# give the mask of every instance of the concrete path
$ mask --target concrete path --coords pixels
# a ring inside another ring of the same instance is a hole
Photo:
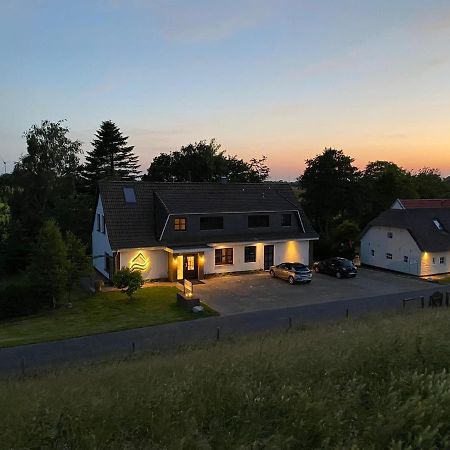
[[[0,372],[19,374],[33,369],[61,365],[70,365],[82,361],[87,362],[112,357],[124,357],[134,351],[162,351],[216,340],[218,327],[220,330],[220,339],[242,335],[284,329],[288,327],[290,318],[293,326],[303,323],[345,319],[347,309],[351,318],[359,317],[370,313],[386,310],[397,310],[402,308],[403,299],[423,295],[427,297],[436,290],[444,292],[450,290],[450,286],[424,285],[424,289],[393,294],[307,305],[237,314],[190,321],[76,338],[66,340],[0,349]],[[420,301],[407,303],[407,309],[420,309]]]

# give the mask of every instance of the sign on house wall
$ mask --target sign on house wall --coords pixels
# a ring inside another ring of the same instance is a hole
[[[150,260],[149,258],[144,256],[142,252],[139,252],[136,256],[131,259],[129,266],[131,270],[138,270],[142,272],[143,272],[147,271],[150,267]]]

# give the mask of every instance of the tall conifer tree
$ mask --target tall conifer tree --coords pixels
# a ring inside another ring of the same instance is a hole
[[[87,153],[86,160],[83,171],[86,187],[90,192],[94,193],[98,180],[104,178],[127,180],[135,180],[139,175],[139,165],[138,158],[133,152],[134,146],[127,146],[128,137],[123,135],[119,128],[110,120],[102,122],[100,129],[96,132],[95,138],[92,143],[93,149]]]

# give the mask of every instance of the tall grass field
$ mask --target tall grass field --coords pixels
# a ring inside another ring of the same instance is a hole
[[[446,308],[401,315],[375,317],[367,320],[349,321],[218,343],[164,355],[141,354],[124,361],[110,361],[83,367],[59,370],[0,381],[0,449],[134,449],[253,449],[450,449],[450,313]]]

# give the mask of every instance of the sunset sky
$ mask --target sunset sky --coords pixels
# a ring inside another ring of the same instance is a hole
[[[341,148],[355,159],[359,168],[376,159],[391,160],[411,170],[426,166],[439,168],[444,175],[450,174],[450,1],[428,0],[235,0],[222,1],[138,0],[0,0],[0,157],[8,162],[8,170],[26,148],[22,132],[43,119],[53,120],[66,119],[73,138],[82,140],[86,151],[101,120],[111,119],[130,137],[145,171],[154,156],[202,139],[216,138],[229,153],[247,159],[265,154],[274,179],[294,179],[303,171],[305,159],[313,157],[325,147]]]

